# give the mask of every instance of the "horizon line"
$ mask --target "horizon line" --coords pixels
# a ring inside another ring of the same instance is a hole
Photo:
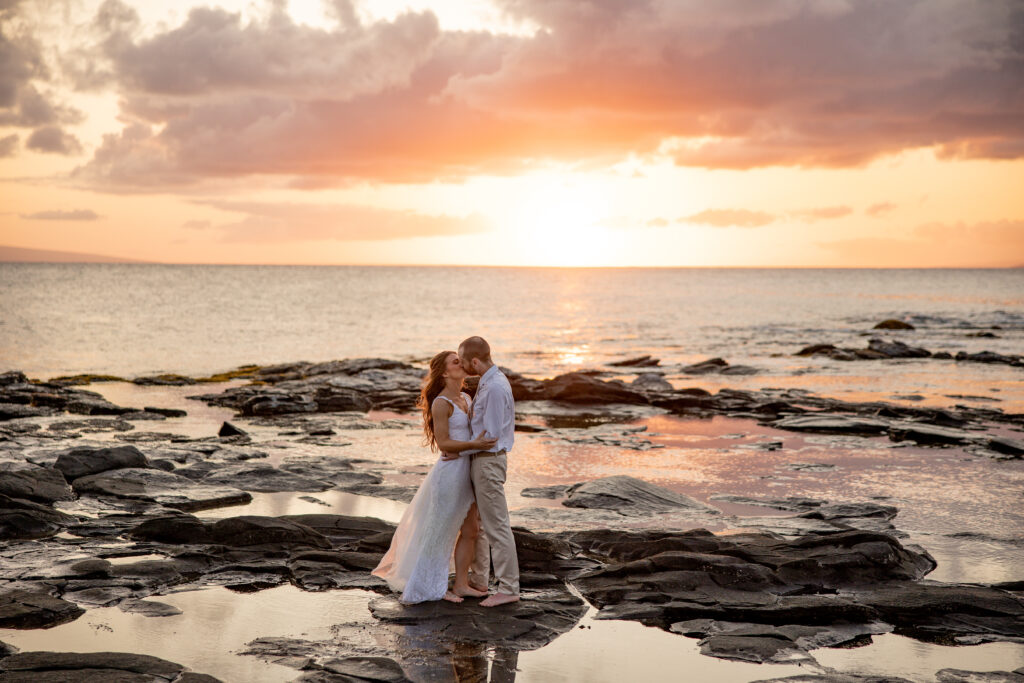
[[[129,266],[178,266],[247,267],[374,268],[477,268],[591,270],[636,270],[713,269],[731,269],[826,270],[1009,270],[1024,269],[1024,264],[1009,266],[882,266],[861,265],[849,266],[827,265],[599,265],[588,266],[533,264],[466,264],[462,263],[442,264],[418,263],[241,263],[219,262],[214,263],[198,262],[118,261],[50,261],[6,260],[0,259],[0,264],[7,265],[23,264],[42,265],[106,265]]]
[[[150,261],[136,258],[83,252],[33,248],[0,244],[0,263],[81,264],[99,264],[177,266],[333,267],[404,268],[420,267],[433,268],[492,268],[603,269],[803,269],[854,270],[858,269],[889,270],[948,270],[952,269],[971,270],[999,270],[1024,268],[1024,263],[1008,266],[955,266],[951,265],[933,266],[816,265],[564,265],[542,264],[477,264],[455,263],[449,264],[427,263],[233,263],[229,262],[205,263],[177,261]]]

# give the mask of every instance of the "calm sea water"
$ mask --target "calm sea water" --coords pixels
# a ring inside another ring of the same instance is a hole
[[[1024,398],[1018,369],[934,361],[845,363],[793,357],[803,345],[823,342],[864,348],[871,325],[890,316],[913,322],[917,331],[892,335],[931,350],[1024,353],[1024,270],[756,269],[544,269],[424,267],[313,267],[87,264],[0,264],[0,368],[20,369],[37,378],[85,372],[134,376],[165,371],[199,376],[248,364],[370,356],[421,360],[473,333],[488,338],[499,363],[524,373],[546,376],[641,354],[653,354],[669,366],[717,356],[762,370],[756,377],[726,377],[729,386],[800,386],[832,393],[922,392],[929,399],[951,393],[985,394],[1014,406]],[[967,336],[994,327],[997,339]]]

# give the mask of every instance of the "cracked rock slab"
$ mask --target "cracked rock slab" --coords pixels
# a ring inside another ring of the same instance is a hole
[[[72,621],[84,614],[85,610],[70,602],[53,597],[46,593],[15,589],[0,593],[0,628],[25,629],[48,628]]]
[[[95,683],[152,683],[156,681],[166,681],[170,683],[217,683],[218,679],[202,674],[188,673],[182,665],[151,656],[131,653],[101,652],[82,653],[33,651],[15,654],[0,660],[0,680],[4,683],[20,681],[36,681],[56,683],[64,681]]]
[[[721,514],[718,510],[697,501],[690,497],[630,476],[616,475],[586,482],[572,486],[568,491],[568,497],[561,503],[568,507],[613,509],[620,512],[633,513],[646,513],[680,509],[698,510],[711,514]]]
[[[186,511],[192,511],[247,503],[252,501],[252,495],[236,488],[198,484],[189,478],[155,469],[126,468],[114,470],[75,479],[72,485],[78,494],[94,494],[154,502],[164,506]]]

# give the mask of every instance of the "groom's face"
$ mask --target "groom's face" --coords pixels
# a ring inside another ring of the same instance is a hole
[[[464,370],[470,375],[480,375],[480,373],[476,366],[478,359],[468,359],[465,354],[463,349],[461,347],[458,353],[461,364]]]

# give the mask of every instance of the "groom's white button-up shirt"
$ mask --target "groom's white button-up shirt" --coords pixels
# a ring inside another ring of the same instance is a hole
[[[488,452],[511,451],[514,443],[514,430],[515,424],[514,399],[510,384],[504,374],[494,365],[481,376],[472,406],[471,424],[473,439],[479,438],[485,431],[493,438],[498,439],[495,445]],[[481,452],[473,450],[461,452],[463,455]]]

